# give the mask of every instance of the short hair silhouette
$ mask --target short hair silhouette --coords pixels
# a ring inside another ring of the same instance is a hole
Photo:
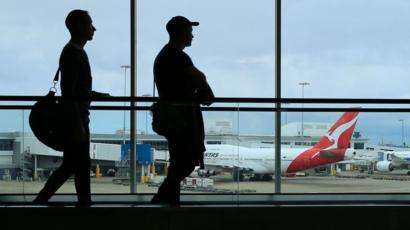
[[[89,21],[90,16],[88,12],[88,11],[76,9],[77,10],[72,10],[67,16],[65,22],[66,28],[70,31],[71,35],[74,31],[75,33],[75,26],[81,23],[87,22],[88,19]]]

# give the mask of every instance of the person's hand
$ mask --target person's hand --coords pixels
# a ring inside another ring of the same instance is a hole
[[[110,97],[112,96],[108,93],[101,93],[100,96],[103,97]]]
[[[202,105],[209,106],[214,102],[210,100],[206,100],[202,102]]]
[[[93,91],[91,92],[91,96],[97,98],[106,97],[110,97],[112,96],[108,93],[104,93]]]

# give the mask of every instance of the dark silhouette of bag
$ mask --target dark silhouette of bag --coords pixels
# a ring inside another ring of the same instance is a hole
[[[73,102],[64,102],[59,98],[55,96],[56,91],[55,87],[58,81],[59,75],[59,68],[54,78],[54,86],[50,89],[49,93],[34,104],[29,116],[29,124],[34,134],[38,139],[41,142],[47,146],[57,151],[63,151],[68,146],[75,145],[88,140],[88,136],[83,125],[79,114]]]
[[[30,113],[29,119],[29,123],[32,130],[34,134],[40,142],[53,149],[59,151],[64,151],[64,139],[62,135],[61,128],[57,126],[61,123],[59,115],[60,105],[56,97],[55,96],[55,92],[50,91],[47,95],[35,103]]]
[[[166,136],[173,135],[177,135],[188,127],[188,122],[184,118],[184,109],[186,109],[186,106],[180,105],[172,104],[168,102],[159,101],[152,104],[151,108],[152,116],[152,127],[155,132],[160,135]]]

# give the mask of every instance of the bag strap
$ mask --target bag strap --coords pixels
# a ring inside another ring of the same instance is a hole
[[[52,92],[56,93],[57,91],[57,90],[56,86],[59,80],[60,70],[60,66],[57,70],[53,80],[53,85],[50,89],[49,91]]]
[[[54,76],[53,82],[58,82],[59,79],[60,67],[59,67],[56,72],[55,77]]]
[[[155,91],[156,87],[155,82],[155,78],[153,78],[153,95],[152,93],[153,97],[155,97],[155,93],[156,89]]]

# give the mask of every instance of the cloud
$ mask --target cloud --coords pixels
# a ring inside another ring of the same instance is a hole
[[[310,55],[285,55],[283,62],[283,91],[284,97],[301,97],[301,87],[297,84],[302,81],[310,82],[309,86],[305,87],[305,97],[353,98],[406,98],[410,96],[409,89],[403,82],[408,81],[409,66],[398,63],[389,62],[381,64],[379,59],[376,63],[369,62],[357,61],[350,57],[356,54],[361,55],[366,55],[365,51],[347,52],[339,52],[335,50],[332,58],[328,58],[320,52]]]
[[[274,64],[274,56],[270,55],[262,55],[264,56],[243,57],[237,60],[237,63],[241,64],[252,65],[264,65],[273,66]]]

